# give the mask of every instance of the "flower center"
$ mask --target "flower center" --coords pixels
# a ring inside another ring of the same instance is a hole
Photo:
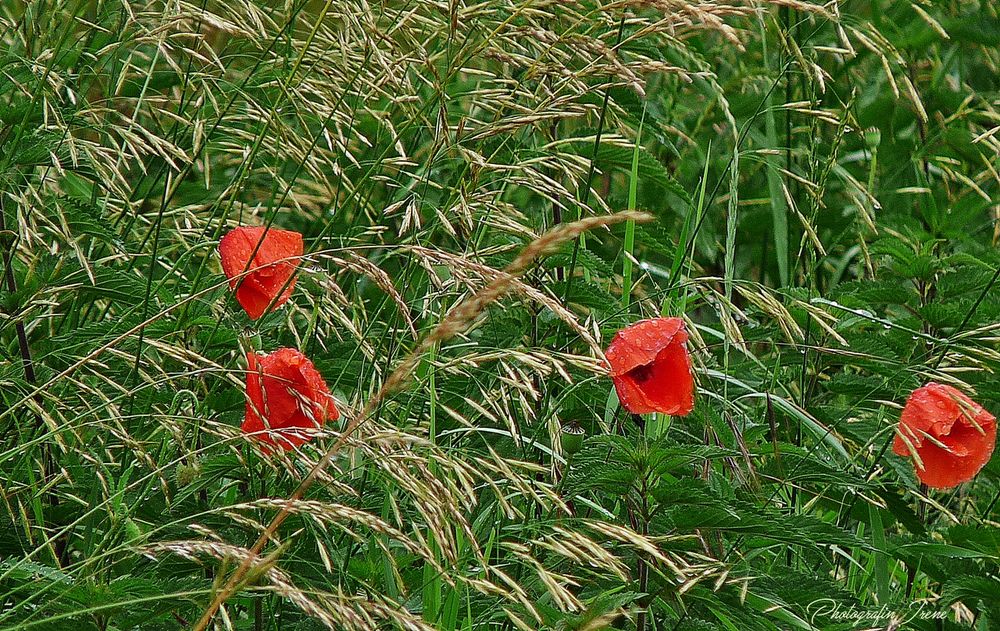
[[[638,366],[627,373],[636,383],[644,383],[653,377],[653,369],[652,364],[647,364]]]

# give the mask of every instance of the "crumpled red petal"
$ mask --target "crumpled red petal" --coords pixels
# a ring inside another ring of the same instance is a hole
[[[673,415],[687,415],[693,408],[694,383],[689,356],[685,344],[687,337],[683,322],[680,318],[659,318],[638,322],[617,333],[606,351],[606,356],[611,367],[610,372],[621,405],[632,414],[643,414],[657,412]]]
[[[248,354],[246,417],[241,428],[266,443],[289,449],[307,442],[324,421],[337,419],[339,414],[323,378],[308,359],[295,349],[284,348],[267,355]]]
[[[930,442],[925,443],[918,451],[923,467],[915,466],[915,472],[920,481],[932,488],[951,488],[973,479],[991,458],[996,439],[996,428],[994,424],[991,431],[984,435],[972,428],[963,428],[957,431],[964,435],[950,440],[941,441],[954,451],[954,442],[961,442],[967,455],[963,456],[947,451]]]
[[[298,262],[304,251],[302,235],[296,232],[264,227],[239,227],[226,234],[220,242],[219,248],[223,271],[229,279],[230,288],[235,290],[237,300],[251,319],[259,319],[269,308],[273,310],[284,304],[291,297],[295,282],[294,276]],[[248,273],[240,278],[249,269]]]
[[[626,373],[640,366],[652,363],[660,351],[671,343],[684,343],[688,339],[682,318],[657,318],[639,321],[617,332],[605,353],[610,366],[610,376],[615,377]]]
[[[916,475],[923,483],[935,488],[950,488],[972,479],[990,459],[996,442],[996,422],[995,417],[956,388],[932,382],[912,392],[901,415],[898,430],[893,442],[893,450],[897,455],[913,458]]]

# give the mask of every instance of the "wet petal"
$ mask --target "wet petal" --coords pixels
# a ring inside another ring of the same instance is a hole
[[[269,434],[260,434],[261,440],[288,449],[307,442],[326,420],[338,418],[339,414],[323,378],[308,359],[295,349],[284,348],[267,355],[248,354],[248,365],[253,369],[248,371],[246,417],[242,426],[244,431],[251,432],[269,430]]]
[[[611,367],[610,373],[622,406],[634,415],[656,412],[674,415],[686,415],[692,410],[694,386],[690,361],[685,344],[687,337],[682,320],[678,318],[661,318],[641,321],[619,332],[614,338],[606,353]]]
[[[220,242],[219,249],[223,270],[229,280],[230,287],[236,291],[236,298],[251,319],[257,319],[270,309],[276,309],[291,297],[295,282],[295,273],[298,262],[304,251],[302,235],[296,232],[264,227],[240,227],[229,232]]]
[[[937,383],[930,383],[912,392],[900,417],[900,422],[893,443],[893,450],[897,455],[913,458],[917,476],[923,483],[935,488],[950,488],[972,479],[990,459],[996,442],[996,420],[991,414],[955,388]]]
[[[646,399],[659,412],[672,415],[686,415],[692,410],[694,385],[688,354],[683,344],[672,344],[660,351],[655,360],[647,369],[649,374],[644,381],[637,381],[636,385],[643,393]]]
[[[640,366],[652,363],[661,350],[672,343],[683,343],[688,339],[682,318],[657,318],[639,321],[616,333],[605,354],[611,367],[610,373],[612,377],[622,375]]]

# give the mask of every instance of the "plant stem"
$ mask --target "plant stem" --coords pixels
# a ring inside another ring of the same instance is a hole
[[[633,284],[633,265],[632,261],[634,248],[635,232],[635,222],[629,219],[625,226],[625,232],[623,260],[622,309],[627,310],[630,303]],[[638,171],[638,164],[640,152],[642,132],[646,110],[646,102],[644,102],[643,109],[633,152],[630,175],[628,199],[628,210],[635,210],[637,203]]]
[[[587,175],[583,189],[580,194],[581,202],[578,206],[577,220],[583,219],[583,209],[589,202],[591,188],[596,171],[597,158],[605,125],[605,121],[609,104],[610,94],[610,88],[606,88],[604,93],[602,106]],[[569,268],[566,277],[566,285],[562,301],[564,305],[569,305],[575,269],[577,262],[580,248],[583,243],[584,235],[582,235],[575,241]],[[622,14],[619,25],[615,48],[620,45],[623,37],[626,17]]]
[[[637,572],[639,580],[639,590],[643,595],[643,599],[646,601],[644,606],[638,614],[637,619],[636,631],[645,631],[649,608],[652,603],[652,599],[647,599],[649,565],[642,556],[640,551],[637,555]],[[648,533],[649,514],[648,501],[647,475],[643,475],[640,490],[641,507],[639,519],[640,523],[640,534],[645,537]]]
[[[0,195],[0,242],[3,248],[4,277],[7,290],[12,296],[18,291],[13,269],[13,261],[18,234],[13,231],[8,231],[6,225],[6,210],[3,204],[3,197]],[[33,389],[36,385],[36,378],[32,356],[23,321],[18,315],[11,312],[10,316],[15,319],[15,328],[25,379]],[[49,475],[55,468],[48,445],[42,443],[41,467],[39,484],[43,487],[47,485]],[[59,567],[65,552],[67,540],[65,535],[58,537],[50,548],[55,565]],[[50,490],[45,493],[50,506],[56,506],[59,502],[54,490]],[[40,412],[36,415],[36,430],[43,433],[46,428]],[[35,387],[34,400],[40,409],[42,402],[41,395]],[[40,506],[38,509],[39,521],[42,514]],[[38,527],[43,528],[45,523],[39,523]]]
[[[7,291],[13,294],[17,291],[17,287],[12,265],[17,234],[12,231],[8,235],[14,238],[8,239],[4,207],[2,197],[0,197],[0,234],[0,241],[2,241],[3,249],[4,274]],[[30,384],[34,385],[36,381],[32,357],[23,321],[19,318],[14,321],[25,378]]]

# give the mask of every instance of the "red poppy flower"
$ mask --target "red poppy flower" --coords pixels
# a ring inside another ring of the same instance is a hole
[[[248,357],[246,417],[240,429],[267,443],[289,449],[308,441],[315,430],[320,428],[325,420],[336,420],[340,415],[325,382],[310,360],[297,350],[289,348],[282,348],[272,353],[263,355],[251,352]]]
[[[257,320],[267,311],[276,309],[290,298],[295,284],[294,274],[300,257],[305,252],[301,233],[273,228],[255,227],[238,227],[226,234],[220,242],[219,249],[223,270],[229,280],[230,287],[236,291],[236,298],[251,319]]]
[[[690,361],[685,343],[688,338],[682,318],[657,318],[640,321],[621,330],[613,338],[606,352],[606,356],[611,367],[610,373],[620,402],[630,413],[639,414],[655,412],[683,416],[691,412],[693,405],[694,385]]]
[[[950,386],[932,382],[912,392],[904,407],[892,449],[897,455],[913,457],[917,477],[926,485],[936,488],[949,488],[972,479],[990,459],[996,440],[997,430],[995,417],[960,391]]]

